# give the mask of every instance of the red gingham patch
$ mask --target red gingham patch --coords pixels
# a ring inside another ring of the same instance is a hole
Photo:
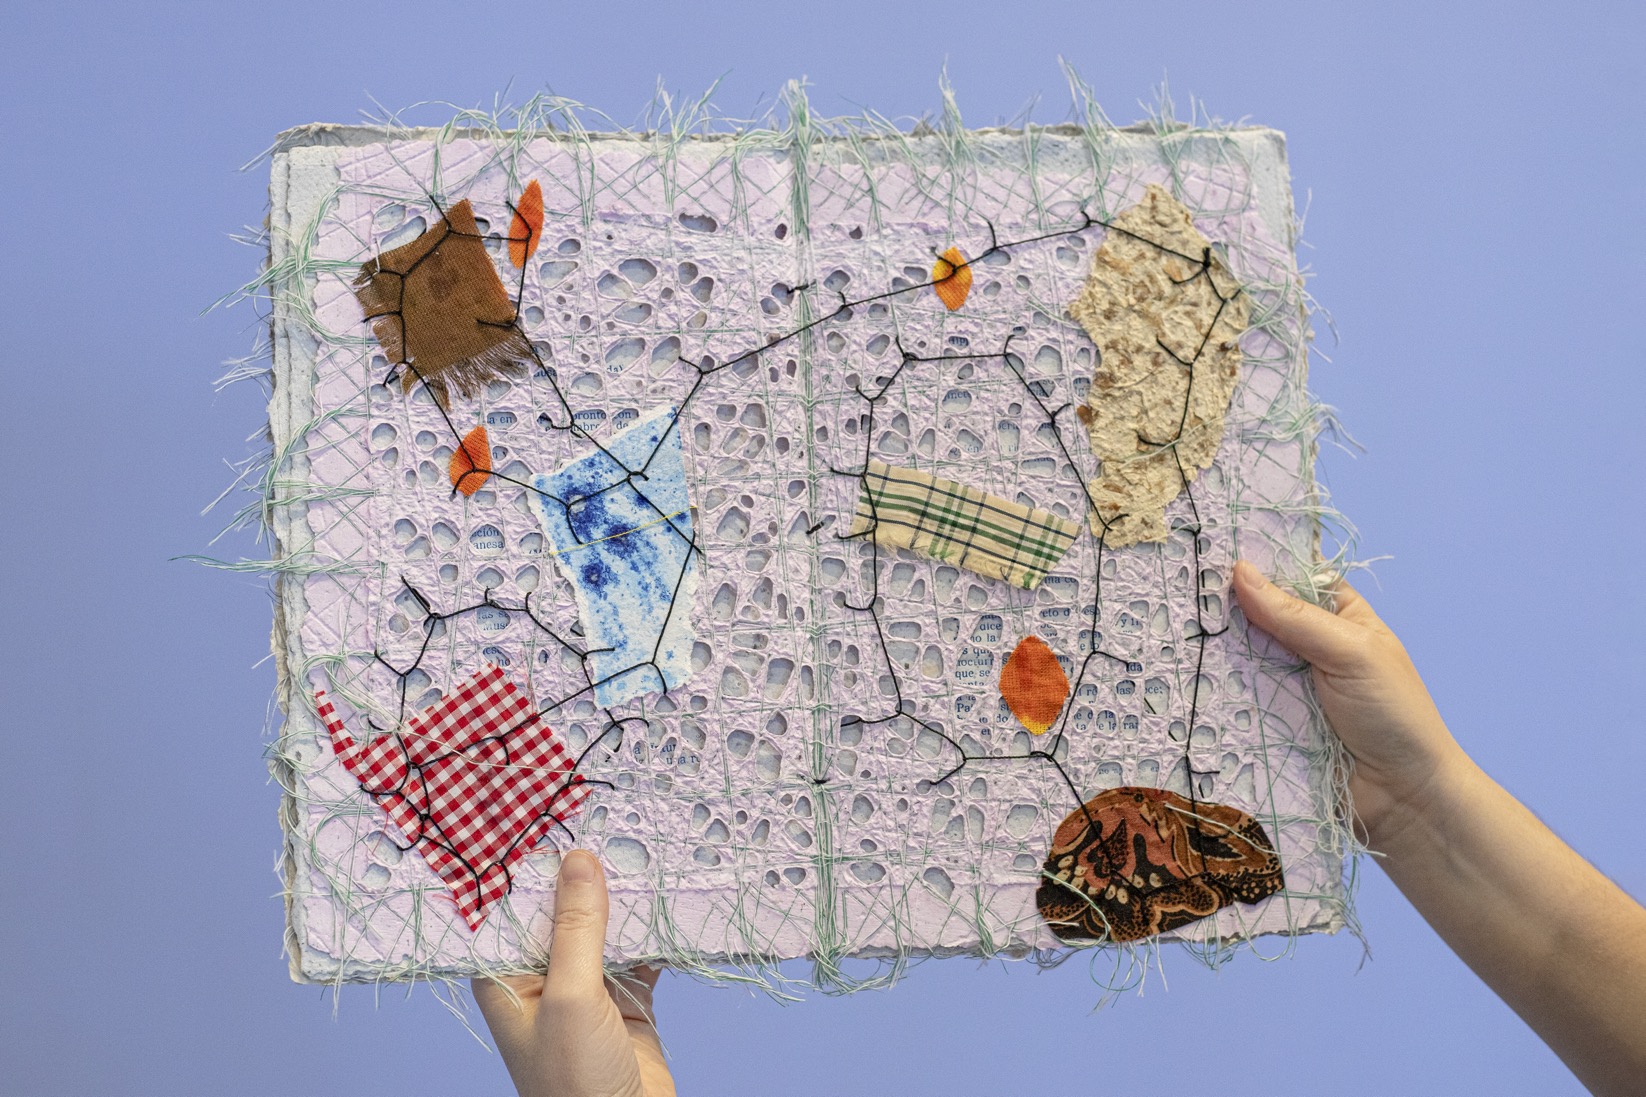
[[[482,924],[487,907],[508,892],[512,882],[508,868],[542,841],[555,824],[571,816],[588,793],[587,785],[572,771],[576,761],[515,685],[495,666],[489,666],[408,723],[407,728],[360,746],[350,737],[323,691],[316,694],[319,715],[327,724],[337,756],[454,893],[458,908],[472,930]]]

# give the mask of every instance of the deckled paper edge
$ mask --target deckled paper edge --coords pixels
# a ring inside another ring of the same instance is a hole
[[[308,227],[338,179],[337,163],[358,148],[391,141],[462,137],[496,141],[496,132],[455,133],[437,129],[389,130],[379,127],[314,124],[283,131],[271,149],[270,265],[287,258],[293,225]],[[269,408],[271,436],[278,461],[314,414],[315,347],[292,337],[304,329],[293,320],[282,291],[312,292],[312,286],[278,286],[271,312],[275,377]],[[306,868],[298,838],[298,802],[289,789],[296,774],[276,756],[270,765],[283,787],[280,809],[284,849],[280,864],[286,909],[286,944],[292,978],[301,983],[378,982],[383,973],[354,967],[345,959],[304,954],[304,914],[297,888]],[[1247,158],[1257,213],[1278,241],[1284,241],[1295,275],[1296,221],[1283,133],[1266,127],[1239,127],[1219,132],[1221,137],[1238,142]],[[314,735],[316,730],[294,691],[300,686],[291,675],[292,648],[306,609],[302,577],[276,571],[276,616],[270,644],[277,664],[277,701],[286,722],[280,735]],[[1315,566],[1322,564],[1323,521],[1314,510],[1322,500],[1314,470],[1319,442],[1310,439],[1299,485],[1310,504]],[[276,562],[288,554],[296,529],[308,533],[306,504],[299,516],[290,503],[271,507],[270,521]],[[862,959],[931,958],[977,955],[971,948],[938,947],[894,955],[886,949],[868,949],[852,954]],[[1341,904],[1324,904],[1325,917],[1287,929],[1292,935],[1339,932],[1347,923]],[[1301,303],[1295,368],[1297,386],[1308,391],[1307,306]],[[1140,124],[1112,130],[1115,137],[1153,144],[1162,136],[1152,124]],[[1342,889],[1343,852],[1317,849],[1338,888]],[[434,967],[419,972],[419,978],[465,977],[474,973],[469,967]],[[766,959],[742,954],[703,955],[699,959],[706,964],[739,963]],[[1039,131],[1058,136],[1081,136],[1080,126],[1036,127]],[[994,955],[1021,958],[1036,951],[1027,945],[999,949]],[[583,134],[589,140],[633,141],[629,134]],[[307,460],[299,450],[287,458],[297,474],[305,469]],[[973,133],[1017,134],[1022,131],[993,126]],[[734,140],[730,135],[705,135],[694,140],[717,142]],[[1329,787],[1333,775],[1321,772],[1316,778]],[[1328,788],[1328,803],[1340,797]]]

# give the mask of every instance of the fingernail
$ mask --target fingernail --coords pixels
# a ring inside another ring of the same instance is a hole
[[[559,878],[560,883],[571,884],[592,883],[597,879],[599,868],[597,861],[591,853],[581,849],[571,851],[563,858]]]
[[[1237,562],[1236,568],[1244,574],[1246,582],[1254,589],[1261,590],[1271,585],[1268,579],[1259,568],[1247,561],[1243,560]]]

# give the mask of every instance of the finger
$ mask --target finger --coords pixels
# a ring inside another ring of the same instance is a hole
[[[609,901],[602,868],[598,860],[588,851],[572,850],[562,861],[556,888],[553,937],[551,942],[549,967],[544,986],[545,994],[560,1000],[594,1002],[605,996],[603,960]]]
[[[1346,620],[1369,625],[1376,624],[1381,625],[1381,620],[1366,599],[1362,596],[1339,575],[1330,582],[1327,588],[1333,596],[1334,614]]]
[[[531,1026],[543,985],[542,976],[505,976],[494,978],[477,977],[470,981],[471,993],[495,1039],[502,1043],[511,1043],[524,1035]]]
[[[625,974],[644,983],[650,989],[655,989],[663,969],[658,966],[639,964],[628,969]]]
[[[649,997],[657,984],[662,970],[657,967],[640,964],[623,970],[611,973],[607,980],[626,992],[640,996]]]
[[[1239,603],[1249,622],[1267,632],[1289,650],[1312,664],[1328,670],[1342,668],[1354,663],[1364,648],[1364,628],[1355,622],[1294,597],[1273,584],[1254,566],[1244,560],[1235,566],[1234,585]]]
[[[644,965],[638,965],[623,971],[614,973],[608,977],[608,990],[625,1021],[641,1021],[653,1024],[653,993],[660,974],[660,969]]]
[[[661,972],[661,968],[645,965],[639,965],[617,973],[609,979],[609,989],[631,1039],[643,1076],[650,1075],[655,1078],[668,1079],[667,1061],[657,1029],[653,1003],[653,993]],[[673,1094],[672,1087],[661,1091]]]

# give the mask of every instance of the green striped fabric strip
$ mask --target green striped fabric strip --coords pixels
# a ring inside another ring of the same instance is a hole
[[[936,478],[913,469],[892,466],[870,459],[862,479],[863,487],[849,536],[872,534],[878,544],[906,549],[1033,590],[1068,551],[1079,531],[1079,524],[1045,511],[1013,502],[949,480]]]

